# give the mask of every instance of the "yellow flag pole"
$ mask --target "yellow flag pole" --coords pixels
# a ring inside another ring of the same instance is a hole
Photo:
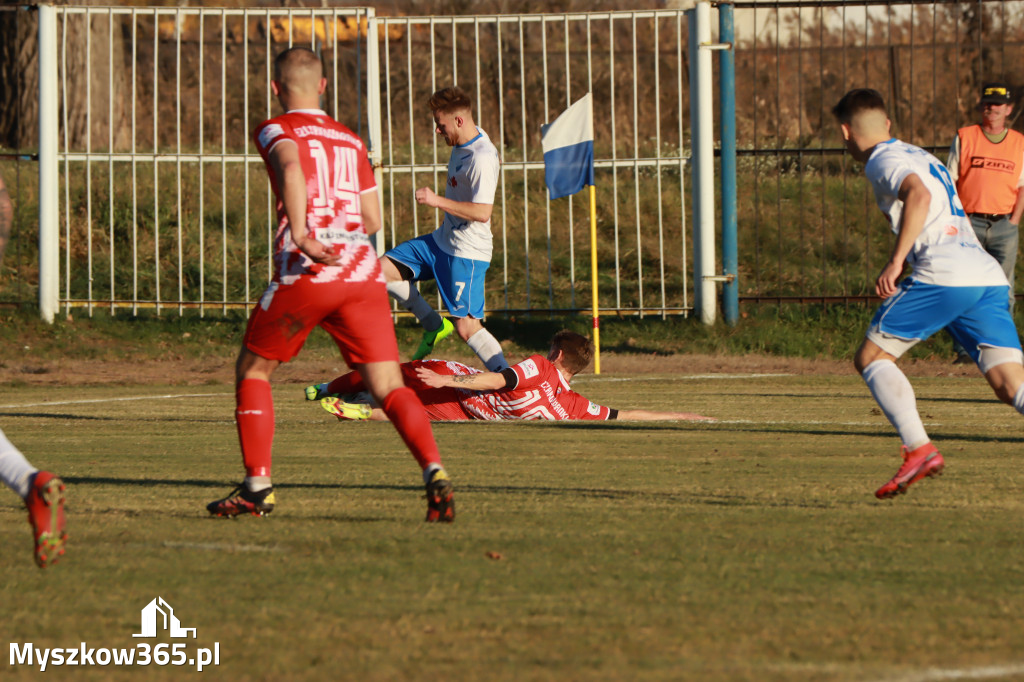
[[[590,213],[591,235],[591,259],[592,281],[592,304],[593,338],[595,349],[594,365],[596,374],[600,374],[600,341],[598,295],[598,273],[596,205],[595,186],[590,184]]]

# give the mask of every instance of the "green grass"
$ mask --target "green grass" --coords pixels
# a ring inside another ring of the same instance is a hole
[[[853,357],[876,306],[761,306],[745,308],[739,325],[730,326],[720,321],[710,327],[693,318],[649,316],[645,318],[608,316],[601,317],[601,352],[658,356],[687,353],[817,358],[847,360]],[[61,316],[51,325],[41,322],[33,310],[0,310],[0,369],[47,358],[88,359],[145,362],[167,357],[188,359],[219,358],[231,363],[236,355],[247,319],[240,313],[202,318],[191,311],[179,318],[175,312],[160,316],[145,311],[139,317],[112,317],[103,310],[90,317],[76,310],[70,319]],[[486,325],[502,343],[507,357],[514,360],[536,352],[547,352],[549,339],[562,327],[590,335],[592,321],[588,315],[552,316],[542,314],[488,317]],[[948,336],[939,334],[908,352],[907,359],[953,357]],[[324,332],[313,330],[301,357],[338,358],[337,348]],[[400,348],[408,352],[417,346],[422,330],[411,318],[402,317],[395,326]],[[453,342],[443,352],[458,360],[475,358],[464,344]],[[1024,326],[1024,306],[1018,306],[1018,326]]]
[[[40,392],[0,387],[0,419],[7,434],[38,464],[58,471],[68,481],[70,550],[61,564],[41,572],[30,561],[29,532],[16,496],[0,495],[0,619],[8,641],[54,647],[131,647],[139,643],[139,610],[159,594],[186,626],[199,629],[188,649],[221,644],[221,666],[206,673],[238,680],[383,680],[436,678],[466,680],[921,680],[928,671],[1011,670],[1002,679],[1024,676],[1024,548],[1021,544],[1020,416],[996,402],[978,378],[914,379],[922,415],[949,463],[945,476],[918,484],[902,499],[878,503],[871,492],[897,469],[898,441],[859,379],[852,375],[701,379],[684,376],[580,377],[578,390],[609,406],[692,410],[719,417],[716,424],[439,424],[434,430],[456,484],[459,517],[452,526],[426,526],[419,473],[388,424],[341,424],[300,398],[299,385],[276,385],[275,477],[279,508],[266,519],[209,520],[202,505],[224,494],[241,475],[229,386],[50,388]],[[177,667],[50,669],[57,679],[177,679],[194,676]],[[34,679],[39,672],[5,667],[4,680]],[[123,402],[110,399],[186,393],[204,395]]]

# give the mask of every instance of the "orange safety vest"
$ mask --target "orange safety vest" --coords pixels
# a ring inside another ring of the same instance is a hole
[[[960,151],[957,191],[967,213],[1008,214],[1012,212],[1018,194],[1018,182],[1022,171],[1021,164],[1024,157],[1024,135],[1014,130],[1009,130],[1003,140],[997,144],[990,142],[978,124],[959,129]]]

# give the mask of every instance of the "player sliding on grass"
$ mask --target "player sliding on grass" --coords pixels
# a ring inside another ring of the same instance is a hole
[[[401,365],[406,384],[418,394],[432,421],[489,420],[709,420],[698,414],[639,410],[616,410],[596,404],[570,389],[569,383],[574,376],[588,367],[595,351],[593,345],[585,336],[564,330],[554,336],[548,356],[535,355],[499,373],[480,371],[455,362],[437,360],[408,362]],[[344,420],[386,420],[388,415],[364,402],[349,402],[337,397],[363,391],[363,383],[357,373],[351,372],[327,383],[306,388],[307,399],[315,400],[317,395],[332,394],[320,401],[325,410]]]
[[[319,325],[335,340],[346,362],[355,369],[389,417],[422,468],[428,499],[427,521],[453,521],[452,485],[443,468],[428,419],[416,394],[404,386],[398,363],[398,350],[384,282],[375,250],[367,236],[381,227],[376,183],[362,140],[318,107],[326,85],[319,57],[307,48],[290,48],[276,57],[272,88],[286,113],[258,125],[253,136],[267,167],[276,198],[279,225],[274,242],[274,277],[252,313],[236,367],[236,420],[246,473],[245,482],[227,497],[206,506],[212,515],[268,514],[276,504],[271,483],[271,448],[274,430],[273,403],[269,378],[278,365],[296,356],[314,326]]]
[[[945,328],[967,350],[999,398],[1024,415],[1024,356],[1013,320],[1007,310],[1008,282],[998,262],[981,247],[945,167],[930,153],[892,137],[884,101],[876,90],[856,89],[847,93],[833,108],[849,153],[862,164],[881,211],[887,216],[897,237],[890,258],[876,279],[876,293],[885,301],[874,317],[854,361],[870,391],[901,438],[903,463],[894,477],[875,492],[877,498],[888,498],[904,492],[917,480],[940,473],[945,465],[942,456],[928,438],[917,409],[912,386],[894,361],[920,341]],[[913,270],[899,283],[906,262]]]

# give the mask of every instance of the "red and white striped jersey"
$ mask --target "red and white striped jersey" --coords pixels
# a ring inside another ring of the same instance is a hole
[[[534,355],[510,368],[516,373],[518,380],[517,387],[493,391],[479,392],[466,389],[455,389],[460,393],[459,401],[464,409],[473,419],[492,420],[607,420],[612,412],[610,408],[596,404],[572,390],[560,372],[551,362],[541,355]],[[471,374],[480,371],[466,366],[448,362],[452,374]]]
[[[332,119],[322,110],[301,109],[292,111],[264,122],[253,131],[256,145],[267,166],[277,201],[278,228],[274,241],[274,280],[288,285],[301,275],[313,276],[314,281],[345,281],[349,282],[384,281],[375,250],[366,233],[360,210],[361,194],[376,190],[376,183],[363,141],[345,126]],[[338,266],[326,266],[313,262],[297,248],[291,238],[289,225],[277,180],[271,170],[270,153],[276,145],[286,140],[297,144],[307,187],[307,230],[321,243],[331,246],[343,258]]]

